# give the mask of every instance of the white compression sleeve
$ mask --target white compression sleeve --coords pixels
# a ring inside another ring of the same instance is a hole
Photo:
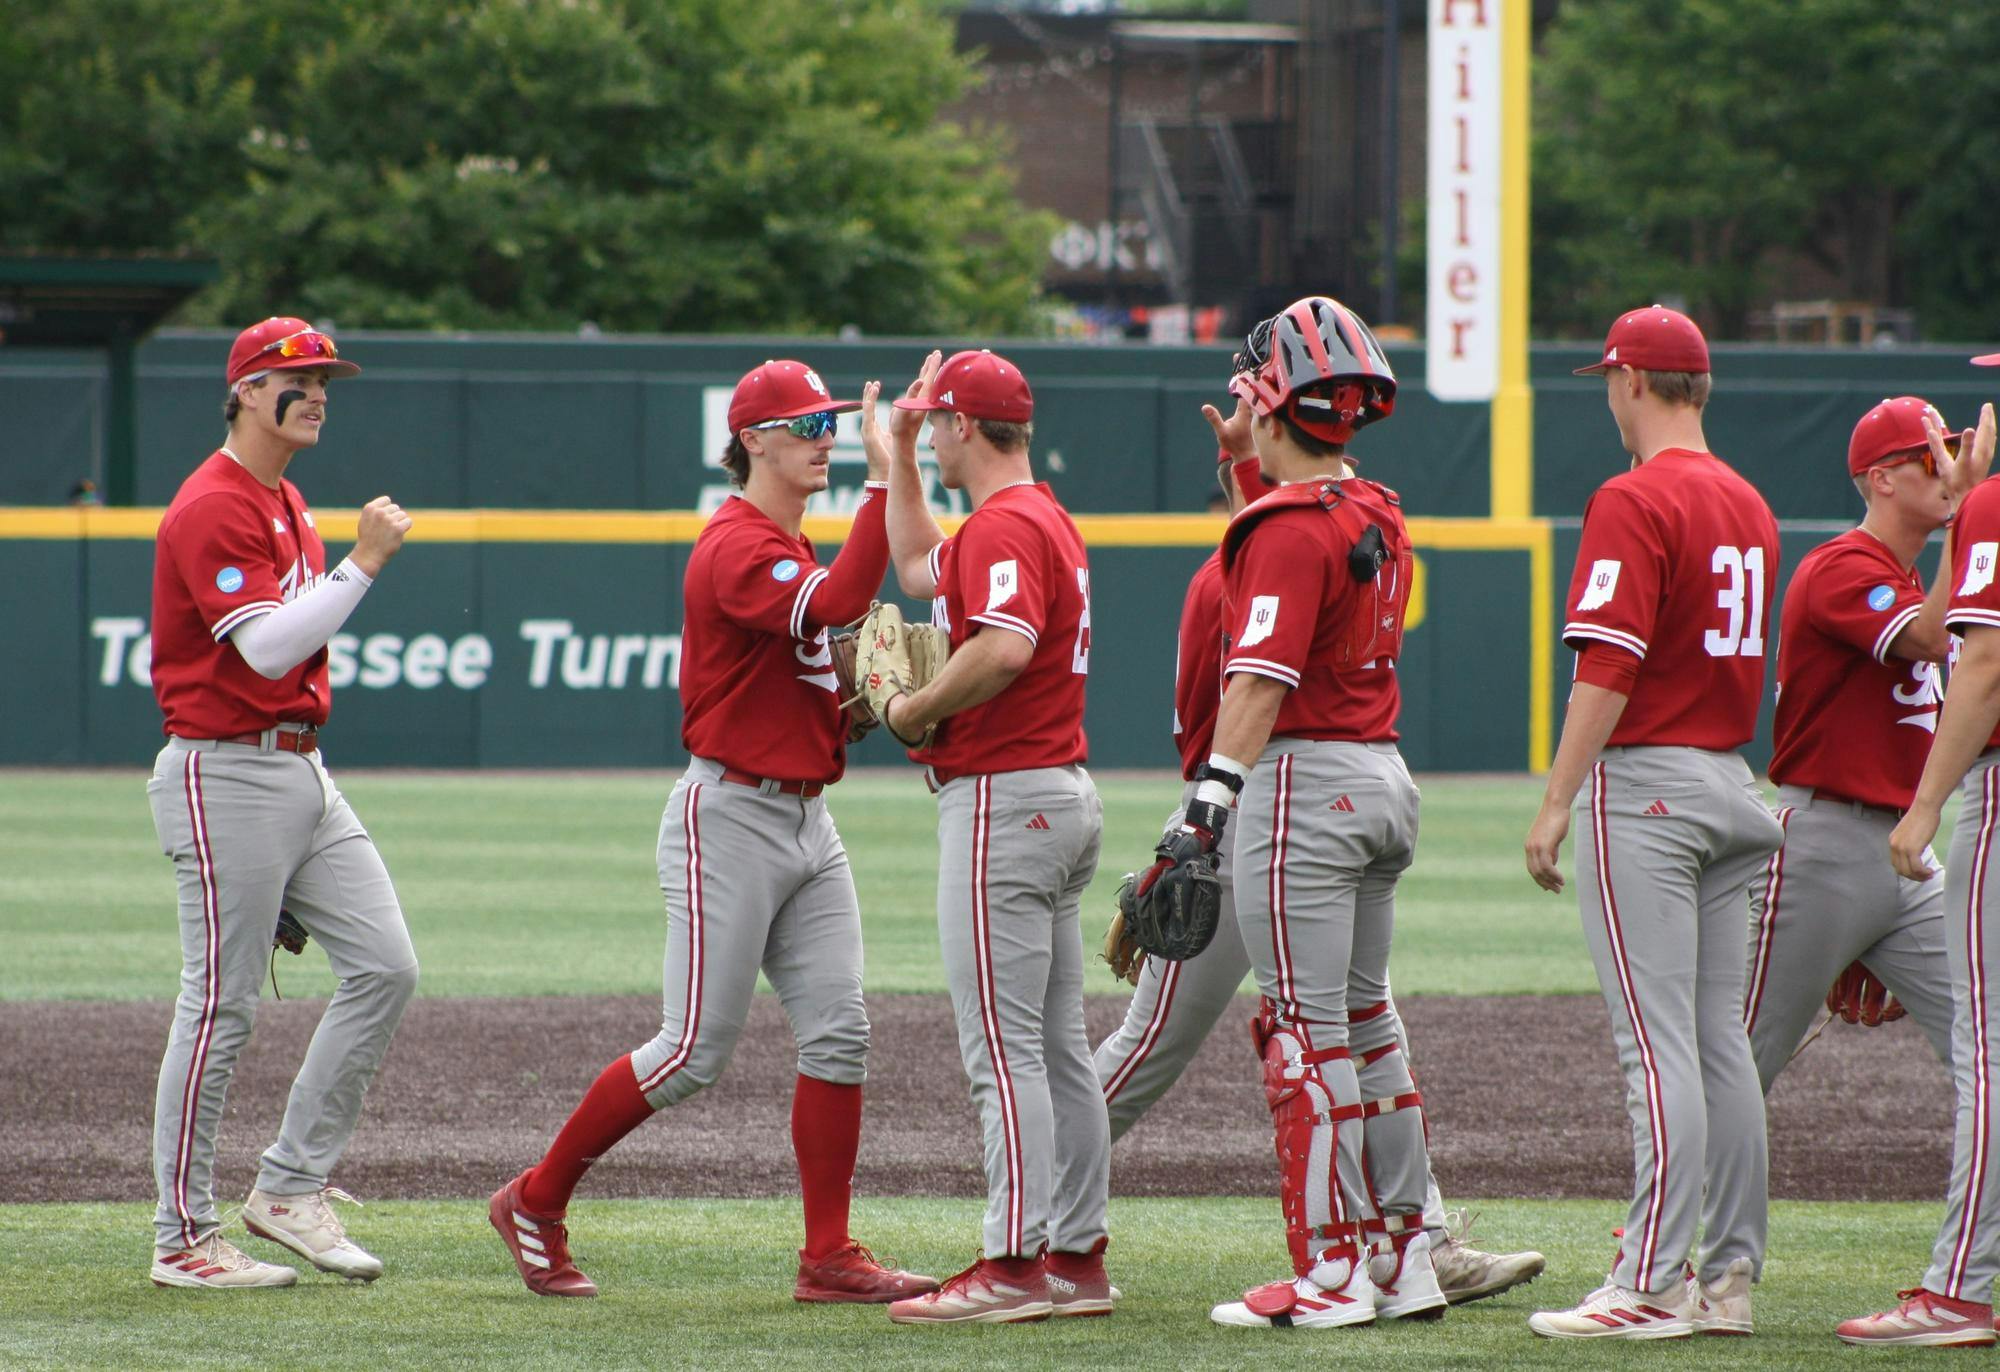
[[[325,646],[360,602],[372,581],[348,558],[307,591],[280,608],[242,623],[230,632],[229,639],[252,670],[269,679],[278,679]]]

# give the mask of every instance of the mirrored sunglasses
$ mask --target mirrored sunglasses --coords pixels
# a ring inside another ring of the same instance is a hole
[[[804,440],[813,441],[835,430],[838,420],[837,413],[829,410],[809,414],[786,420],[777,420],[748,427],[759,430],[785,428],[794,436]]]
[[[1928,476],[1934,477],[1938,476],[1938,467],[1934,456],[1929,448],[1925,447],[1890,457],[1873,465],[1877,469],[1888,469],[1912,463],[1920,463]],[[1946,434],[1942,442],[1947,454],[1955,460],[1958,455],[1962,437],[1957,434]]]
[[[337,348],[331,338],[315,330],[306,330],[275,340],[261,348],[256,356],[275,353],[284,358],[313,358],[338,359]]]

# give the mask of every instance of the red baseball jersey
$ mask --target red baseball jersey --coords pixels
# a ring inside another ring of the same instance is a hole
[[[2000,628],[2000,587],[1996,587],[1996,565],[2000,565],[2000,482],[1990,477],[1966,496],[1957,515],[1954,530],[1953,594],[1946,616],[1946,628],[1961,635],[1972,629]],[[1986,747],[2000,747],[2000,728],[1996,730]]]
[[[1220,703],[1223,596],[1222,554],[1219,548],[1194,574],[1186,592],[1179,629],[1174,702],[1174,734],[1183,766],[1183,779],[1192,780],[1195,770],[1209,758]]]
[[[1777,675],[1778,689],[1770,779],[1780,784],[1815,788],[1867,804],[1905,809],[1911,804],[1935,731],[1942,696],[1935,664],[1890,656],[1892,642],[1918,615],[1926,598],[1920,577],[1873,535],[1857,527],[1809,553],[1790,581],[1781,612]]]
[[[811,540],[787,533],[749,501],[732,494],[698,534],[686,571],[680,670],[683,743],[690,753],[760,777],[790,781],[832,783],[844,773],[845,748],[838,687],[826,630],[807,621],[808,598],[828,574],[817,564]]]
[[[1623,691],[1630,698],[1608,745],[1677,745],[1721,751],[1737,748],[1752,738],[1765,677],[1765,656],[1779,547],[1775,518],[1755,488],[1714,455],[1672,448],[1601,486],[1587,505],[1563,637],[1572,649],[1601,644],[1622,652],[1587,652],[1579,660],[1577,680]]]
[[[1034,646],[1028,667],[994,698],[942,721],[930,749],[911,756],[930,766],[940,783],[961,776],[1062,766],[1085,761],[1084,703],[1090,641],[1088,558],[1079,532],[1046,483],[1004,487],[987,498],[954,535],[932,550],[930,566],[939,591],[933,602],[933,623],[947,630],[954,650],[983,628],[1003,629],[1025,635]]]
[[[1228,619],[1223,676],[1248,673],[1279,680],[1289,687],[1274,724],[1272,736],[1338,741],[1395,741],[1401,694],[1392,654],[1370,658],[1344,669],[1336,667],[1342,645],[1354,636],[1356,616],[1374,614],[1374,588],[1353,578],[1347,562],[1354,544],[1337,523],[1316,505],[1300,505],[1264,513],[1224,567]],[[1393,522],[1392,544],[1406,548],[1408,541],[1399,510],[1383,503],[1373,516]]]
[[[320,650],[275,681],[256,673],[226,639],[235,627],[278,608],[314,585],[325,574],[325,551],[305,501],[289,480],[272,490],[225,453],[217,450],[185,480],[163,516],[157,533],[153,586],[151,677],[167,735],[196,739],[226,738],[269,729],[281,722],[325,723],[330,705],[327,652]]]

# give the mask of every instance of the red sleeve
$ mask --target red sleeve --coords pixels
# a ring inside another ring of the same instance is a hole
[[[996,627],[1020,633],[1036,644],[1047,613],[1049,588],[1045,584],[1045,541],[1037,528],[1026,519],[1007,517],[996,511],[994,517],[968,520],[953,541],[952,567],[959,580],[968,623]]]
[[[1258,674],[1297,688],[1310,652],[1327,594],[1328,552],[1318,540],[1276,518],[1267,518],[1244,542],[1228,574],[1229,600],[1236,622],[1223,626],[1234,634],[1223,669],[1224,677],[1240,673]]]
[[[1585,641],[1578,650],[1575,672],[1575,681],[1616,692],[1629,698],[1636,683],[1641,659],[1628,649],[1597,641]]]
[[[1564,643],[1575,649],[1593,641],[1614,645],[1641,659],[1646,655],[1667,581],[1664,534],[1651,512],[1637,497],[1615,485],[1599,489],[1586,507],[1577,562],[1570,589],[1568,618],[1563,630]]]
[[[819,630],[808,631],[803,620],[808,598],[827,574],[775,535],[739,527],[720,534],[726,541],[708,562],[717,604],[727,618],[754,630],[811,641]]]
[[[222,491],[201,496],[180,511],[162,542],[204,622],[218,643],[243,622],[282,607],[284,597],[276,573],[267,514],[251,501]]]
[[[1891,576],[1878,557],[1857,546],[1833,550],[1819,559],[1803,587],[1795,581],[1788,594],[1804,593],[1807,622],[1832,638],[1873,657],[1878,662],[1887,662],[1893,641],[1920,613],[1926,596],[1905,577]]]
[[[1946,618],[1946,628],[1962,634],[1971,628],[2000,628],[2000,584],[1996,584],[1996,567],[2000,567],[2000,484],[1990,479],[1976,487],[1962,505],[1954,530],[1954,590]]]
[[[812,582],[801,590],[802,621],[799,630],[846,625],[862,617],[881,590],[890,559],[885,526],[885,487],[866,486],[848,536],[830,568],[809,573]],[[811,634],[795,630],[796,637],[808,638]]]

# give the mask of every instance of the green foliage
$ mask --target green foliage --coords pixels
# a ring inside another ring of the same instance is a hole
[[[1988,6],[1938,6],[1898,50],[1904,65],[1904,85],[1922,94],[1923,126],[1898,154],[1918,160],[1925,171],[1919,193],[1903,223],[1902,253],[1910,268],[1912,299],[1929,337],[1988,340],[2000,337],[2000,220],[1994,213],[2000,201],[2000,123],[1993,114],[2000,106],[2000,28]]]
[[[1616,1341],[1555,1345],[1532,1336],[1527,1314],[1575,1302],[1602,1281],[1622,1200],[1481,1201],[1474,1241],[1492,1249],[1543,1251],[1549,1270],[1532,1286],[1452,1310],[1442,1322],[1397,1321],[1351,1330],[1254,1332],[1211,1324],[1209,1305],[1287,1273],[1280,1218],[1273,1198],[1129,1199],[1114,1190],[1107,1270],[1125,1294],[1113,1318],[941,1329],[895,1327],[878,1306],[799,1306],[789,1298],[800,1220],[797,1200],[576,1201],[570,1212],[572,1251],[604,1290],[596,1301],[555,1301],[527,1294],[485,1220],[483,1198],[422,1202],[370,1197],[367,1210],[344,1212],[351,1234],[388,1264],[383,1279],[366,1287],[308,1271],[290,1290],[239,1293],[153,1289],[144,1278],[151,1204],[0,1206],[0,1250],[34,1256],[37,1280],[17,1282],[0,1311],[0,1357],[9,1369],[124,1369],[188,1364],[269,1371],[525,1367],[563,1369],[866,1368],[873,1372],[1091,1368],[1095,1372],[1353,1367],[1392,1369],[1776,1369],[1907,1365],[1890,1354],[1844,1356],[1831,1331],[1839,1319],[1885,1308],[1919,1274],[1938,1220],[1935,1204],[1775,1204],[1769,1262],[1754,1295],[1755,1338],[1702,1339],[1651,1351]],[[947,1276],[973,1256],[981,1200],[859,1196],[854,1234],[913,1269]],[[237,1230],[232,1235],[265,1259],[288,1255]],[[693,1118],[655,1122],[649,1128],[697,1129]],[[1145,1121],[1139,1130],[1175,1128],[1177,1121]]]
[[[230,324],[281,308],[353,327],[686,330],[1020,331],[1030,328],[1048,223],[1018,207],[1000,139],[936,121],[973,77],[931,0],[497,0],[381,0],[276,8],[249,0],[0,0],[0,245],[198,251],[220,257],[226,277],[190,305],[183,322]]]
[[[1937,29],[1953,8],[1901,0],[1685,0],[1666,6],[1645,0],[1567,0],[1549,31],[1536,73],[1534,304],[1537,332],[1595,337],[1618,311],[1665,296],[1681,297],[1724,336],[1740,336],[1747,311],[1763,286],[1767,254],[1782,249],[1810,252],[1873,197],[1905,197],[1924,180],[1937,101],[1905,79],[1910,35]]]

